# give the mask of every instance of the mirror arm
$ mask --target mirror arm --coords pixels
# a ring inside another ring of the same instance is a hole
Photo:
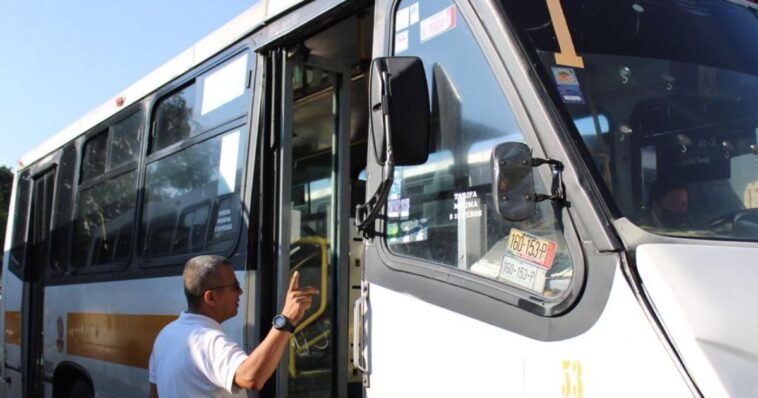
[[[389,112],[389,100],[391,93],[389,93],[389,75],[386,71],[382,71],[382,96],[381,109],[382,109],[385,140],[385,148],[386,160],[383,166],[383,174],[385,177],[374,194],[366,203],[356,206],[356,218],[355,225],[365,238],[371,239],[377,235],[373,225],[380,211],[386,204],[391,187],[394,181],[394,156],[391,137],[391,132]]]
[[[559,161],[551,159],[532,158],[532,166],[535,167],[546,164],[550,165],[554,178],[551,195],[535,193],[535,202],[541,202],[545,200],[552,200],[558,202],[565,202],[565,192],[562,177],[562,173],[564,168],[562,163]]]

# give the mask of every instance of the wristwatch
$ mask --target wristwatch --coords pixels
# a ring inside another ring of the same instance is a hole
[[[272,321],[272,326],[277,329],[282,331],[286,331],[292,333],[295,331],[295,327],[286,317],[281,314],[277,314]]]

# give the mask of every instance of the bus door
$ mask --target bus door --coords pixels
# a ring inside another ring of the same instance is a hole
[[[349,134],[350,72],[346,66],[336,61],[311,54],[304,45],[290,49],[274,51],[271,56],[271,74],[279,77],[277,82],[268,81],[279,88],[270,92],[279,108],[273,116],[272,138],[275,154],[270,161],[275,163],[277,200],[274,206],[278,210],[273,223],[277,250],[275,278],[278,287],[275,311],[281,310],[291,276],[296,270],[300,274],[300,286],[315,286],[320,292],[296,328],[278,372],[276,391],[277,397],[347,397],[347,318],[348,264],[350,220],[348,191],[350,148]]]
[[[48,259],[50,230],[54,191],[56,168],[51,168],[33,177],[32,188],[32,195],[26,261],[23,273],[23,287],[21,312],[22,316],[22,360],[24,396],[42,396],[43,366],[42,328],[43,322],[44,276]]]

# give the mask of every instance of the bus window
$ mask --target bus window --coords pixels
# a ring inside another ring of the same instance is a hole
[[[148,164],[145,185],[145,198],[143,206],[142,237],[141,252],[144,257],[154,257],[211,251],[220,252],[230,249],[238,234],[240,223],[240,205],[239,200],[241,177],[245,146],[241,141],[240,129],[207,140]]]
[[[91,180],[104,174],[106,170],[106,164],[108,135],[107,131],[103,131],[87,141],[84,147],[84,155],[82,171],[82,183]]]
[[[30,176],[28,170],[17,177],[17,192],[15,202],[15,208],[13,216],[14,220],[10,261],[10,269],[20,277],[22,275],[21,270],[24,264],[26,249],[27,231],[29,219],[30,193]]]
[[[136,169],[122,175],[105,180],[93,186],[80,190],[78,199],[77,214],[74,224],[74,236],[72,250],[72,266],[79,267],[94,265],[123,264],[128,260],[128,252],[116,252],[116,247],[131,244],[132,227],[136,194]]]
[[[128,260],[132,239],[132,227],[136,197],[137,171],[137,157],[139,153],[139,143],[143,122],[143,111],[137,110],[85,142],[82,166],[82,180],[78,196],[71,255],[72,266],[79,267],[94,265],[125,264]]]
[[[111,132],[107,170],[111,170],[136,160],[139,153],[140,132],[143,121],[142,112],[137,112],[112,126]]]
[[[202,75],[179,91],[161,100],[158,104],[154,115],[155,121],[155,128],[150,146],[152,152],[161,150],[185,139],[202,133],[223,123],[234,119],[245,114],[250,92],[247,86],[248,73],[250,60],[249,53],[245,52]]]
[[[73,189],[76,172],[76,167],[77,151],[75,145],[70,145],[64,149],[61,157],[57,187],[57,195],[55,207],[55,214],[53,225],[50,263],[49,266],[49,271],[55,273],[63,270],[68,261],[69,242],[71,227],[71,220],[73,204]]]
[[[597,133],[588,135],[578,123],[577,135],[589,150],[609,192],[613,197],[619,214],[651,232],[689,238],[758,240],[758,183],[758,61],[756,13],[750,4],[723,1],[702,3],[697,6],[680,2],[645,2],[644,6],[615,1],[594,3],[582,0],[561,2],[574,45],[583,60],[583,67],[560,65],[556,59],[560,46],[555,37],[546,1],[499,0],[514,26],[532,51],[532,62],[541,70],[542,84],[552,92],[552,98],[560,113],[575,120],[593,116],[601,122],[587,129]],[[599,149],[598,140],[601,136],[606,148]]]
[[[387,241],[389,248],[397,254],[423,259],[447,267],[489,278],[546,298],[556,298],[568,289],[573,275],[573,265],[554,206],[549,200],[538,204],[538,214],[525,222],[506,222],[495,212],[491,190],[492,174],[490,168],[491,149],[499,143],[509,141],[523,142],[523,136],[484,56],[456,6],[449,0],[422,1],[420,23],[401,24],[395,33],[394,54],[400,56],[418,56],[423,60],[431,93],[432,125],[431,154],[424,165],[397,168],[387,207],[388,220]],[[529,257],[519,243],[527,242],[547,249],[538,256]],[[415,2],[403,0],[398,7],[398,13],[402,12]],[[539,193],[547,190],[537,178],[535,184]]]

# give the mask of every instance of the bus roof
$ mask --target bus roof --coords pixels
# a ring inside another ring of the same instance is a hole
[[[139,101],[164,85],[223,50],[230,45],[261,27],[264,23],[304,0],[262,0],[224,25],[197,42],[192,46],[107,101],[94,109],[33,149],[21,156],[16,165],[17,171],[25,168],[51,152],[59,148],[128,106]]]

